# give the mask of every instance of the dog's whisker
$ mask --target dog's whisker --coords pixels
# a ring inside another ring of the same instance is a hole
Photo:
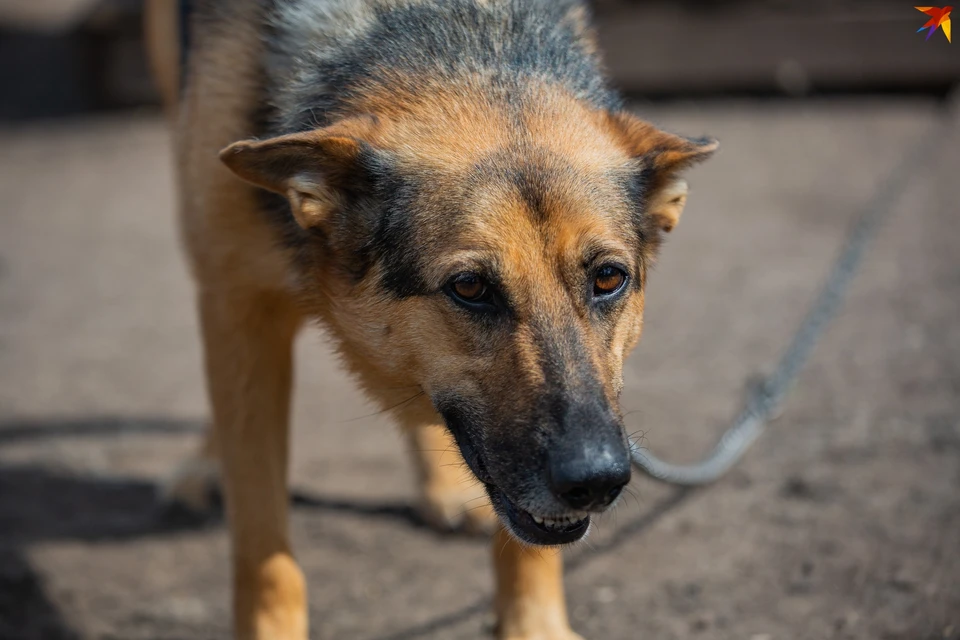
[[[638,508],[642,508],[639,498],[636,492],[628,485],[623,488],[634,500]]]
[[[503,555],[504,552],[507,546],[510,542],[510,538],[506,538],[499,552],[499,558],[502,559]]]
[[[468,513],[476,510],[485,508],[487,505],[482,504],[476,506],[464,509],[459,512],[460,515],[465,515]]]
[[[642,429],[638,429],[628,435],[628,440],[630,443],[631,452],[642,446],[642,444],[646,439],[646,431]]]
[[[364,387],[370,391],[398,391],[418,389],[420,388],[420,385],[412,384],[413,385],[408,385],[385,387]]]
[[[596,545],[594,545],[589,536],[585,536],[576,542],[575,542],[573,546],[578,549],[585,549],[584,553],[594,553],[597,549]]]
[[[409,403],[416,399],[425,395],[425,391],[421,389],[418,393],[410,397],[403,401],[373,413],[345,420],[340,423],[344,424],[382,415]]]

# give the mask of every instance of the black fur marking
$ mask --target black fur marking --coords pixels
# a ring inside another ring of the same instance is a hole
[[[651,251],[655,251],[660,244],[662,232],[647,213],[647,205],[649,201],[650,190],[655,187],[656,172],[648,165],[626,176],[622,183],[622,187],[631,207],[631,220],[641,257]],[[633,274],[635,277],[634,282],[636,286],[640,286],[642,281],[638,274]]]
[[[392,165],[389,158],[365,145],[361,151],[357,167],[348,181],[339,186],[344,207],[333,216],[330,233],[338,239],[336,243],[342,250],[342,267],[354,282],[361,282],[375,265],[380,265],[380,285],[398,298],[431,293],[421,274],[416,249],[417,243],[411,210],[417,197],[416,181],[402,176]],[[315,259],[311,252],[326,250],[326,239],[320,232],[312,233],[301,228],[294,219],[287,198],[258,188],[258,196],[262,210],[277,230],[282,244],[295,251],[301,266]]]
[[[616,109],[622,104],[619,96],[609,88],[600,68],[599,59],[587,50],[567,15],[582,3],[572,0],[514,0],[492,10],[467,0],[448,0],[405,6],[380,8],[367,32],[350,42],[336,56],[312,58],[307,50],[298,62],[291,60],[289,64],[307,65],[322,84],[314,88],[305,87],[299,104],[290,106],[296,113],[282,114],[286,122],[295,122],[290,130],[301,130],[323,124],[336,117],[356,93],[370,91],[371,87],[399,88],[416,94],[420,88],[418,78],[444,79],[457,82],[482,76],[490,97],[508,105],[521,97],[531,78],[554,82],[599,108]],[[284,34],[278,32],[266,41],[274,43],[275,54],[282,56]]]
[[[454,437],[462,456],[470,469],[480,481],[488,484],[492,482],[484,462],[480,454],[480,444],[483,440],[479,427],[484,422],[478,411],[461,399],[446,396],[433,399],[434,406],[442,417],[449,431]]]
[[[649,167],[645,167],[637,171],[628,175],[624,182],[623,187],[632,206],[633,212],[633,221],[636,226],[641,227],[645,216],[646,205],[648,196],[648,190],[651,185],[654,173],[653,169]]]
[[[348,242],[351,238],[358,242],[353,248],[353,254],[358,260],[352,273],[357,281],[361,280],[375,264],[381,266],[380,283],[385,290],[399,297],[406,297],[430,293],[420,271],[412,210],[417,200],[419,181],[398,171],[389,156],[364,144],[359,158],[357,174],[352,182],[343,189],[346,200],[344,211],[339,217],[340,229],[336,232],[342,241]]]
[[[546,203],[547,193],[548,173],[535,165],[528,164],[524,166],[511,171],[511,177],[522,198],[537,221],[543,221],[547,215]]]
[[[479,185],[487,183],[496,183],[513,185],[521,199],[527,207],[534,221],[544,222],[549,214],[550,184],[573,171],[564,163],[562,158],[550,157],[543,149],[515,147],[494,152],[476,164],[468,176],[466,181],[471,185]]]

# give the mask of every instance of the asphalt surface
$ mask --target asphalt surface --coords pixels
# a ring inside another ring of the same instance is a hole
[[[194,447],[206,415],[191,287],[176,242],[168,139],[157,114],[139,113],[106,118],[37,123],[0,132],[0,639],[219,639],[228,637],[227,536],[219,519],[197,522],[163,516],[154,488]],[[772,428],[731,475],[708,489],[684,494],[637,477],[627,498],[586,543],[569,550],[568,596],[573,626],[589,640],[746,639],[958,640],[960,631],[960,231],[956,190],[960,169],[960,115],[916,175],[872,249],[846,303]],[[690,461],[709,448],[743,397],[744,381],[774,362],[827,270],[847,225],[916,138],[933,124],[932,100],[859,98],[801,102],[717,102],[641,105],[641,112],[680,133],[716,135],[723,145],[718,157],[690,174],[691,202],[650,281],[645,339],[628,364],[623,402],[629,428],[643,431],[645,445],[671,460]],[[485,638],[490,631],[490,552],[485,541],[437,534],[421,525],[410,507],[415,492],[400,438],[337,368],[318,332],[305,334],[299,346],[292,481],[298,496],[291,523],[295,547],[308,576],[314,638],[372,640]]]

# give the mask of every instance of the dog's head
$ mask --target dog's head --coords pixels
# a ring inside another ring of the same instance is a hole
[[[236,143],[221,154],[231,170],[256,185],[286,196],[304,238],[299,250],[306,291],[312,291],[346,354],[372,391],[413,384],[422,389],[453,434],[470,469],[483,482],[502,519],[517,536],[534,544],[559,544],[580,539],[588,530],[590,515],[610,506],[630,479],[629,445],[618,406],[624,358],[640,337],[646,277],[661,235],[676,226],[688,193],[679,171],[713,153],[717,143],[670,135],[629,114],[595,109],[572,98],[531,98],[524,109],[497,106],[489,100],[435,95],[410,98],[403,108],[379,105],[378,115],[346,118],[327,128],[261,141]]]

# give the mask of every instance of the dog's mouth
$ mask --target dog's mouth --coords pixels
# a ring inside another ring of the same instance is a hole
[[[527,543],[546,546],[554,546],[572,543],[584,537],[589,530],[591,519],[589,514],[575,512],[567,514],[549,517],[538,516],[521,508],[497,487],[491,484],[486,484],[487,491],[495,509],[516,536]]]
[[[472,446],[461,447],[464,458],[476,477],[483,483],[494,508],[502,520],[517,537],[530,544],[546,546],[554,546],[572,543],[584,537],[590,528],[590,514],[577,512],[547,516],[535,514],[521,508],[502,490],[494,484],[485,464]]]
[[[546,516],[532,513],[519,507],[507,494],[496,485],[479,453],[462,431],[453,431],[463,458],[472,472],[484,485],[495,510],[514,535],[527,543],[544,546],[554,546],[572,543],[584,537],[590,528],[590,515],[584,512],[571,512],[566,514]]]

